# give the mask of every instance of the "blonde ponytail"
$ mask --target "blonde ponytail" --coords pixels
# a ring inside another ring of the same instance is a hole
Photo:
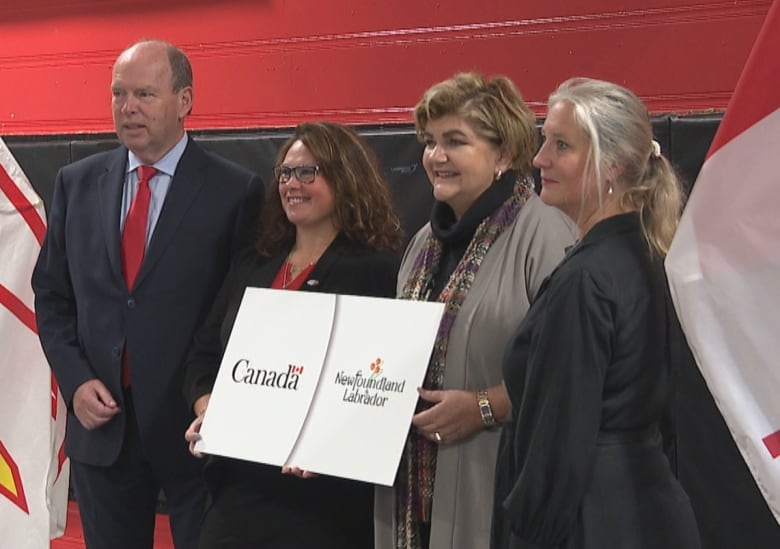
[[[622,200],[633,205],[639,211],[644,235],[649,245],[662,257],[666,256],[677,227],[682,210],[683,196],[679,180],[673,168],[667,159],[662,156],[655,156],[651,154],[647,162],[646,168],[635,185],[627,186]]]

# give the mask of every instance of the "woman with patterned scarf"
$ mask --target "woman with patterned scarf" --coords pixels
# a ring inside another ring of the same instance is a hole
[[[489,547],[494,475],[499,433],[495,428],[508,415],[509,403],[501,380],[502,351],[542,283],[575,239],[575,227],[558,211],[543,205],[535,192],[530,170],[537,145],[535,119],[511,81],[504,77],[487,78],[467,72],[432,86],[414,110],[416,129],[424,147],[422,160],[436,199],[429,223],[418,232],[407,247],[398,278],[399,298],[443,302],[446,306],[394,487],[376,489],[375,520],[376,549],[481,549]]]

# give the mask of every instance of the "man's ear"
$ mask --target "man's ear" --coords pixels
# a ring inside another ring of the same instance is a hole
[[[178,100],[179,104],[178,109],[179,118],[182,119],[191,113],[192,109],[193,99],[193,90],[191,86],[187,86],[178,91]]]

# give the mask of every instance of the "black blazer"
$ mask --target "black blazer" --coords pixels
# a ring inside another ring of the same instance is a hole
[[[271,259],[262,258],[253,250],[248,250],[235,261],[204,325],[198,332],[186,364],[184,386],[185,397],[191,408],[199,397],[211,392],[228,339],[246,286],[269,288],[287,256],[289,248]],[[399,259],[395,254],[373,251],[340,235],[325,251],[302,286],[300,291],[315,291],[339,294],[394,298]]]
[[[205,478],[212,492],[224,491],[226,499],[238,497],[243,505],[231,525],[231,533],[240,543],[257,538],[260,529],[266,542],[275,547],[297,547],[306,543],[298,537],[300,525],[305,524],[308,536],[317,531],[318,547],[369,547],[373,541],[373,489],[371,485],[328,476],[302,481],[290,475],[282,475],[278,467],[210,455],[206,461]],[[184,394],[190,406],[202,395],[211,393],[225,347],[246,287],[270,287],[287,255],[288,249],[270,259],[261,258],[254,250],[248,250],[235,261],[205,324],[198,332],[186,364]],[[326,249],[300,290],[379,297],[394,297],[399,258],[392,254],[374,251],[340,236]],[[220,526],[207,520],[205,537],[222,535]],[[241,493],[252,493],[250,500],[244,501]],[[215,508],[224,500],[217,497]],[[264,517],[260,525],[255,517]]]
[[[115,462],[122,446],[125,414],[118,415],[102,427],[87,431],[71,411],[74,391],[87,380],[98,378],[104,383],[122,408],[125,404],[120,379],[122,351],[126,344],[132,372],[132,393],[142,442],[150,460],[160,467],[180,468],[190,457],[181,435],[193,418],[180,393],[184,360],[196,328],[202,323],[234,255],[252,240],[264,184],[253,173],[203,150],[190,137],[173,179],[133,290],[128,292],[122,273],[120,255],[120,207],[128,154],[126,147],[94,155],[62,168],[57,175],[48,229],[32,279],[40,340],[69,410],[66,437],[66,452],[73,460],[104,467]]]

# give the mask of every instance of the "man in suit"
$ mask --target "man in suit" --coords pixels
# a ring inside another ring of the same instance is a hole
[[[68,406],[66,451],[71,460],[72,478],[89,549],[152,549],[157,494],[164,490],[176,549],[195,549],[206,498],[198,461],[190,455],[182,435],[194,416],[182,397],[182,365],[194,333],[210,307],[234,253],[251,242],[264,186],[254,174],[201,149],[185,132],[184,119],[191,112],[193,98],[192,71],[185,53],[166,42],[144,39],[120,54],[113,68],[112,103],[114,123],[121,146],[63,167],[57,176],[48,230],[32,280],[41,343]]]

